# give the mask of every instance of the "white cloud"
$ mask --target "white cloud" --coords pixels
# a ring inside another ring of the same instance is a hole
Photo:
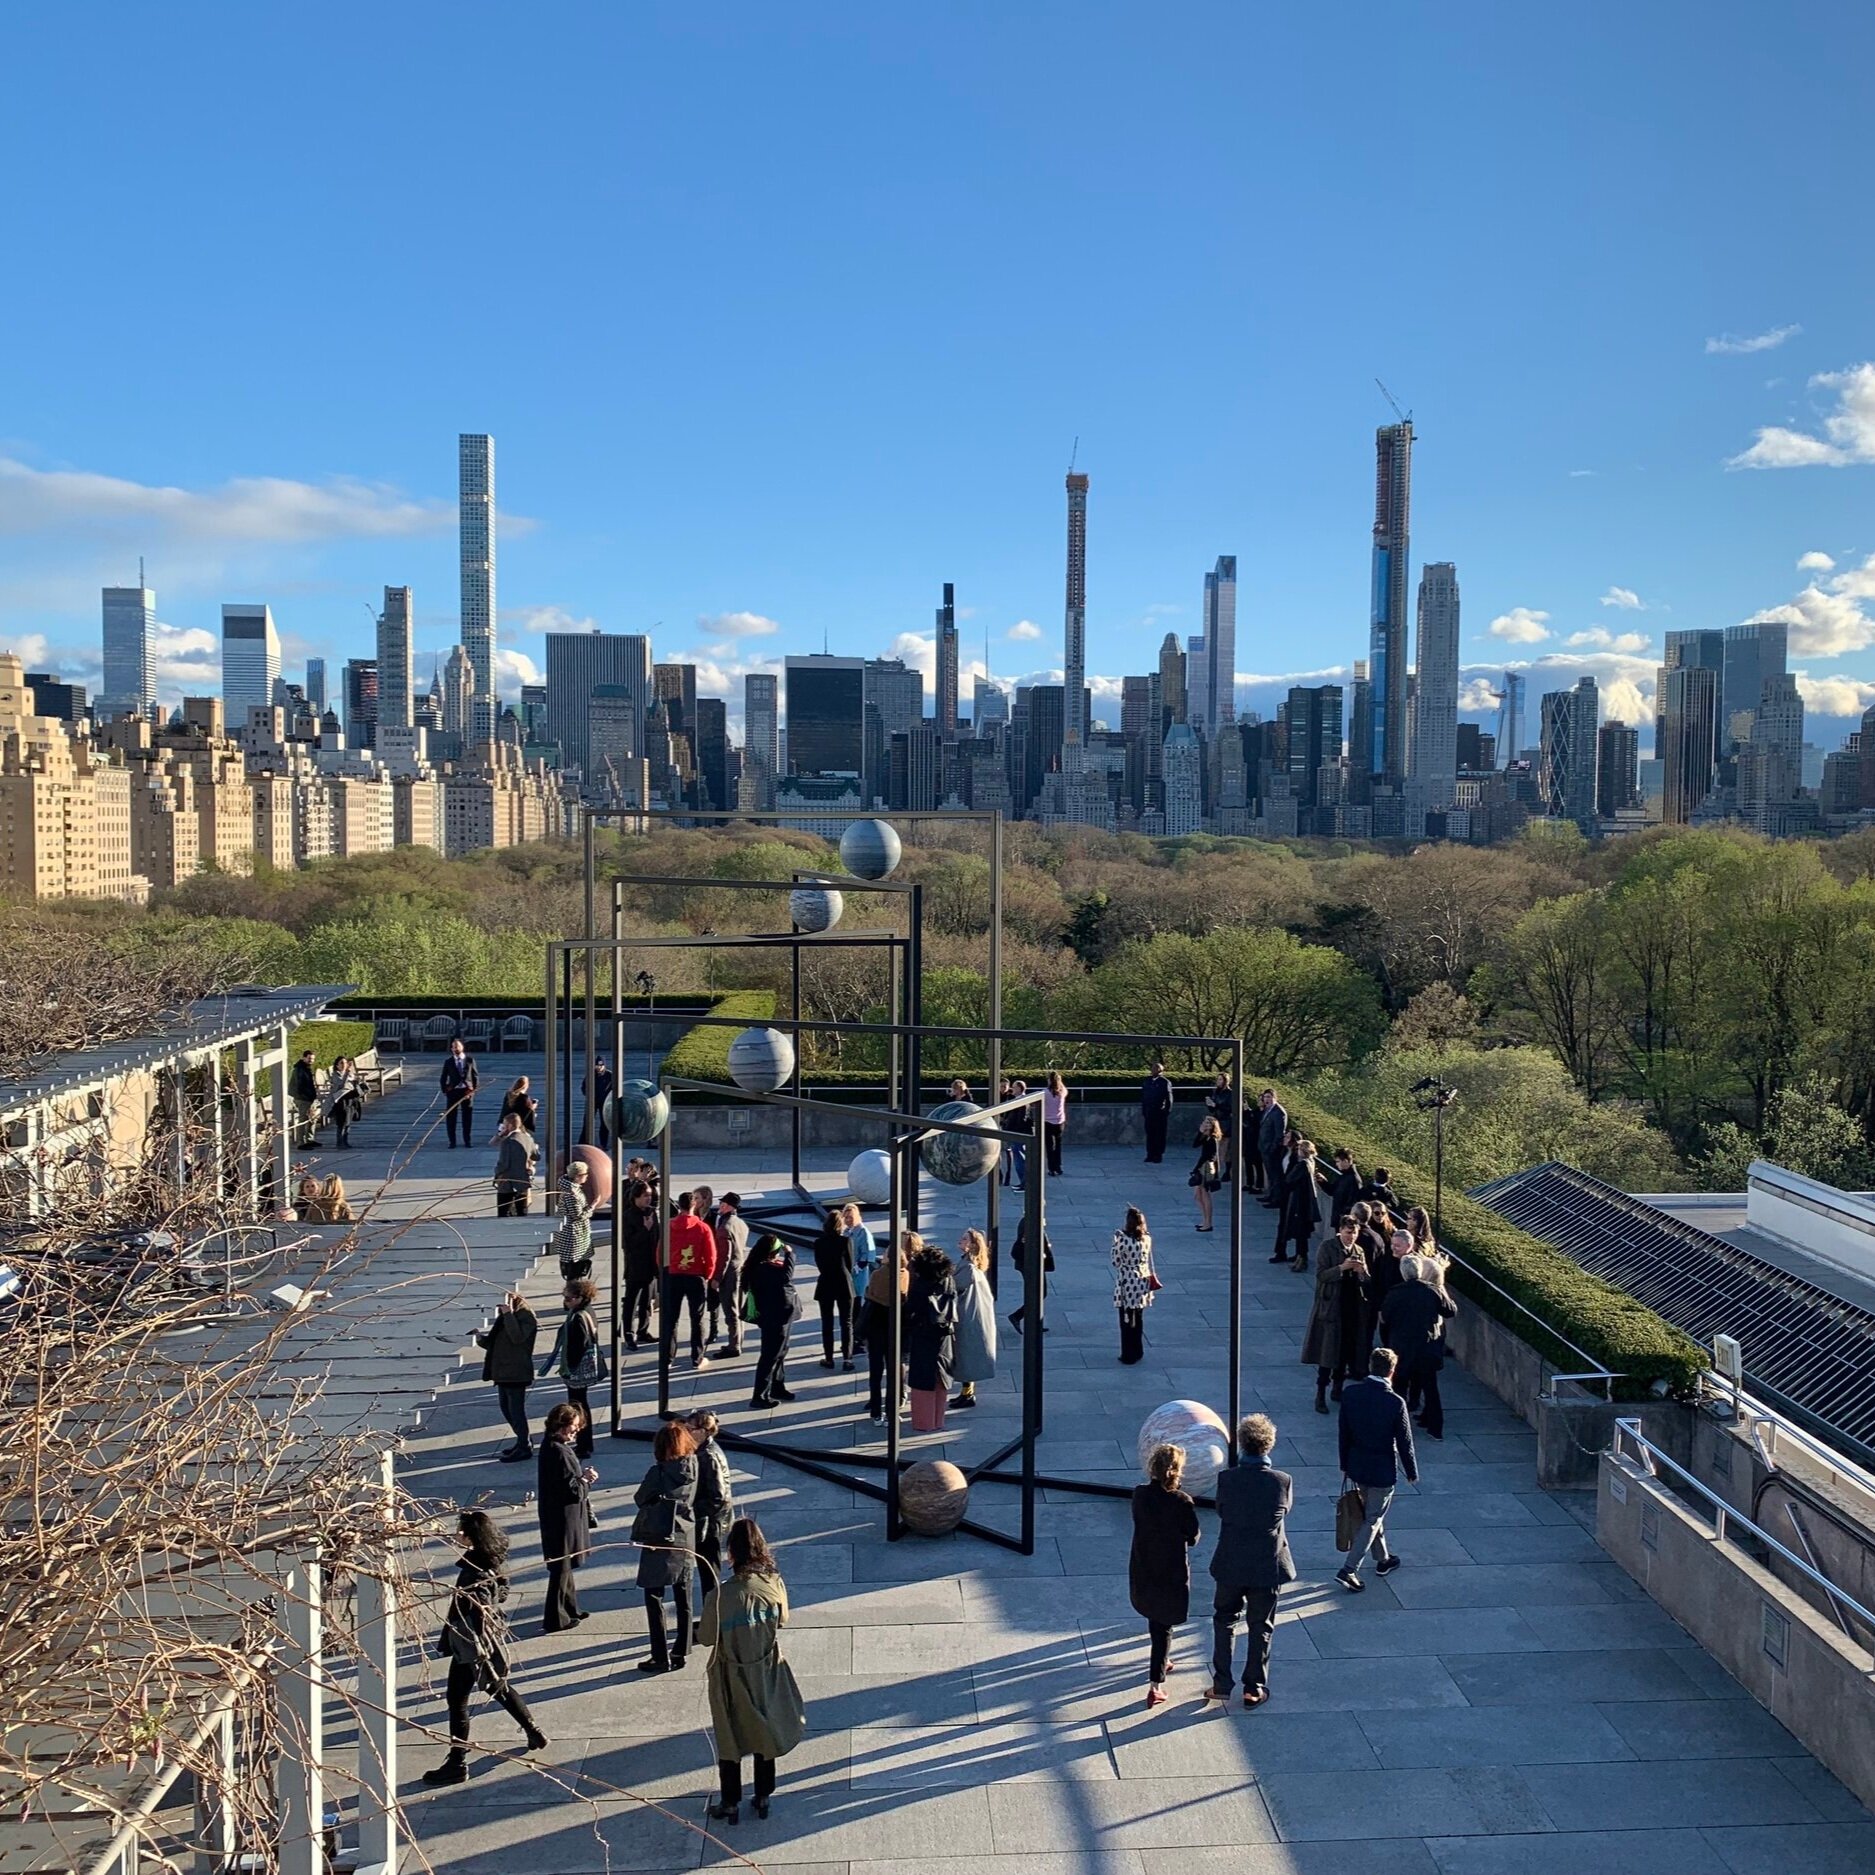
[[[1587,468],[1575,468],[1568,471],[1570,479],[1578,479],[1593,478],[1598,473],[1594,470]]]
[[[1461,714],[1476,716],[1488,714],[1498,709],[1502,694],[1497,681],[1485,676],[1474,676],[1462,681],[1457,707]]]
[[[498,644],[495,651],[494,666],[495,685],[498,696],[515,699],[523,685],[536,686],[545,682],[542,673],[531,658],[519,650]]]
[[[1837,562],[1828,554],[1820,551],[1812,550],[1801,555],[1796,563],[1798,570],[1809,572],[1832,572],[1835,568]]]
[[[1760,428],[1751,447],[1727,461],[1727,468],[1784,468],[1810,466],[1845,466],[1875,462],[1875,363],[1863,363],[1840,372],[1820,374],[1811,378],[1810,387],[1835,393],[1836,407],[1822,418],[1822,436],[1781,426]]]
[[[1022,619],[1013,624],[1006,633],[1007,640],[1016,641],[1039,641],[1043,636],[1042,628],[1033,621]]]
[[[1706,339],[1704,350],[1709,355],[1746,355],[1759,353],[1775,349],[1803,331],[1801,325],[1795,323],[1770,329],[1754,336],[1738,336],[1726,334]]]
[[[1525,644],[1544,642],[1552,636],[1548,628],[1549,612],[1518,606],[1493,619],[1488,628],[1490,635],[1507,642]]]
[[[1864,649],[1875,642],[1875,620],[1861,608],[1854,593],[1826,590],[1812,583],[1787,603],[1754,613],[1745,623],[1782,623],[1789,627],[1789,650],[1801,656],[1835,656]],[[1832,586],[1857,575],[1837,576]]]
[[[775,635],[781,628],[776,620],[748,611],[734,611],[710,615],[698,615],[696,622],[699,631],[709,637],[736,639]]]
[[[1638,611],[1647,609],[1645,604],[1634,590],[1614,585],[1600,598],[1599,603],[1602,607]]]
[[[1573,633],[1564,641],[1567,647],[1579,648],[1604,649],[1628,655],[1636,655],[1647,650],[1651,642],[1649,635],[1639,632],[1611,633],[1606,628],[1597,626]]]
[[[1859,717],[1875,700],[1875,685],[1838,674],[1812,678],[1807,672],[1797,672],[1796,677],[1798,690],[1807,711],[1816,715],[1834,717]]]
[[[18,656],[27,670],[34,671],[47,668],[52,660],[52,653],[47,639],[42,632],[0,633],[0,649]]]
[[[599,621],[589,616],[577,617],[558,605],[544,604],[501,609],[498,622],[502,628],[528,634],[571,632],[588,633],[599,629]]]
[[[390,486],[340,477],[318,484],[274,477],[238,478],[206,491],[155,486],[94,472],[38,469],[0,456],[0,533],[16,537],[76,531],[151,540],[294,544],[344,539],[401,537],[442,531],[455,523],[454,503],[410,497]]]

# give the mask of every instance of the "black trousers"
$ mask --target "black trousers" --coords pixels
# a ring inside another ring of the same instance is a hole
[[[497,1216],[502,1217],[526,1217],[529,1212],[529,1187],[510,1183],[497,1185]]]
[[[1062,1149],[1065,1123],[1050,1123],[1044,1122],[1044,1138],[1047,1173],[1052,1176],[1060,1176],[1062,1171]]]
[[[532,1445],[526,1403],[526,1383],[515,1384],[499,1384],[497,1388],[500,1410],[504,1419],[513,1431],[517,1448],[526,1448]]]
[[[1162,1161],[1166,1146],[1170,1115],[1148,1113],[1144,1117],[1146,1156],[1147,1162],[1158,1163]]]
[[[786,1390],[785,1362],[790,1336],[790,1324],[784,1321],[778,1324],[760,1323],[760,1348],[752,1396],[752,1404],[774,1404],[779,1393]]]
[[[576,1387],[568,1382],[566,1389],[567,1402],[582,1410],[582,1422],[576,1434],[575,1443],[575,1454],[584,1460],[593,1456],[594,1440],[587,1387]]]
[[[739,1804],[744,1790],[740,1760],[718,1760],[721,1801],[726,1806]],[[777,1782],[776,1761],[756,1754],[754,1758],[753,1796],[757,1802],[771,1798]]]
[[[1435,1436],[1443,1435],[1443,1408],[1440,1390],[1440,1366],[1435,1362],[1422,1362],[1409,1370],[1406,1377],[1406,1400],[1409,1412],[1421,1419],[1426,1430]]]
[[[702,1276],[666,1274],[663,1280],[661,1335],[667,1354],[673,1352],[680,1312],[687,1311],[690,1319],[691,1352],[693,1359],[702,1359],[705,1350],[704,1323],[706,1287]]]
[[[1248,1631],[1248,1647],[1242,1683],[1246,1692],[1267,1688],[1270,1654],[1280,1590],[1219,1584],[1214,1596],[1212,1682],[1213,1692],[1226,1696],[1231,1688],[1236,1618],[1243,1613]]]
[[[650,1337],[651,1321],[658,1282],[656,1271],[635,1276],[628,1273],[625,1284],[622,1319],[626,1332],[634,1339],[642,1340]]]
[[[1118,1310],[1120,1334],[1120,1361],[1124,1364],[1135,1364],[1143,1360],[1144,1350],[1143,1326],[1144,1310],[1122,1308]]]
[[[831,1361],[834,1356],[834,1326],[837,1319],[839,1329],[841,1359],[851,1359],[852,1301],[848,1296],[821,1298],[819,1305],[824,1359]]]
[[[452,1660],[448,1672],[445,1690],[451,1748],[458,1750],[466,1749],[469,1743],[471,1728],[469,1701],[478,1677],[475,1664]],[[532,1713],[523,1699],[505,1683],[489,1688],[489,1697],[528,1733],[535,1729]]]
[[[461,1145],[467,1149],[473,1142],[473,1097],[453,1101],[447,1106],[445,1118],[450,1147],[456,1146],[458,1125],[461,1131]]]
[[[889,1358],[890,1313],[883,1305],[867,1302],[867,1347],[869,1382],[869,1414],[877,1416],[887,1410],[885,1400],[885,1375]],[[896,1408],[902,1379],[894,1379],[892,1407]]]
[[[563,1557],[547,1557],[548,1575],[543,1627],[546,1632],[557,1632],[575,1625],[581,1616],[576,1591],[575,1571],[570,1559]]]
[[[660,1667],[667,1667],[674,1661],[681,1663],[685,1659],[690,1645],[691,1623],[690,1583],[687,1577],[672,1583],[669,1591],[674,1603],[675,1629],[674,1643],[667,1631],[663,1600],[664,1591],[647,1587],[643,1591],[646,1608],[652,1661]]]
[[[1172,1633],[1172,1628],[1169,1624],[1149,1623],[1149,1679],[1153,1685],[1161,1685],[1168,1674]]]

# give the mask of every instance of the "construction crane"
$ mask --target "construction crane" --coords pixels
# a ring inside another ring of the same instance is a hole
[[[1074,472],[1075,463],[1078,458],[1078,435],[1074,438],[1068,470],[1069,475]]]
[[[1384,397],[1402,423],[1410,423],[1412,419],[1411,411],[1403,409],[1383,381],[1376,376],[1374,381]]]

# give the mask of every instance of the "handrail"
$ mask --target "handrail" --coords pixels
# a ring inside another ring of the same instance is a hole
[[[1710,1506],[1716,1539],[1726,1541],[1733,1523],[1741,1526],[1823,1592],[1833,1607],[1850,1609],[1865,1624],[1871,1635],[1875,1635],[1875,1612],[1871,1612],[1812,1565],[1730,1504],[1644,1435],[1639,1418],[1616,1417],[1612,1454],[1622,1457],[1624,1440],[1632,1444],[1640,1454],[1634,1461],[1649,1475],[1657,1478],[1662,1465]]]
[[[1571,1341],[1534,1311],[1441,1242],[1438,1247],[1439,1253],[1464,1272],[1468,1278],[1484,1287],[1538,1326],[1549,1338],[1579,1358],[1585,1365],[1584,1371],[1575,1373],[1555,1373],[1549,1376],[1546,1385],[1546,1394],[1560,1381],[1583,1383],[1599,1382],[1605,1387],[1607,1398],[1612,1402],[1613,1384],[1623,1376],[1606,1369],[1594,1356]]]
[[[1702,1378],[1701,1394],[1716,1398],[1730,1407],[1738,1423],[1755,1431],[1761,1426],[1769,1427],[1771,1436],[1768,1449],[1760,1442],[1763,1458],[1772,1470],[1780,1469],[1776,1454],[1777,1443],[1787,1440],[1833,1476],[1875,1500],[1875,1474],[1865,1469],[1717,1371],[1709,1370]]]

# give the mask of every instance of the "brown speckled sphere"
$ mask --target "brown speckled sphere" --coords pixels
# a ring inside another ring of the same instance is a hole
[[[948,1461],[929,1460],[910,1465],[902,1475],[899,1489],[901,1514],[907,1527],[919,1535],[938,1536],[951,1533],[966,1514],[970,1487],[963,1470]]]

